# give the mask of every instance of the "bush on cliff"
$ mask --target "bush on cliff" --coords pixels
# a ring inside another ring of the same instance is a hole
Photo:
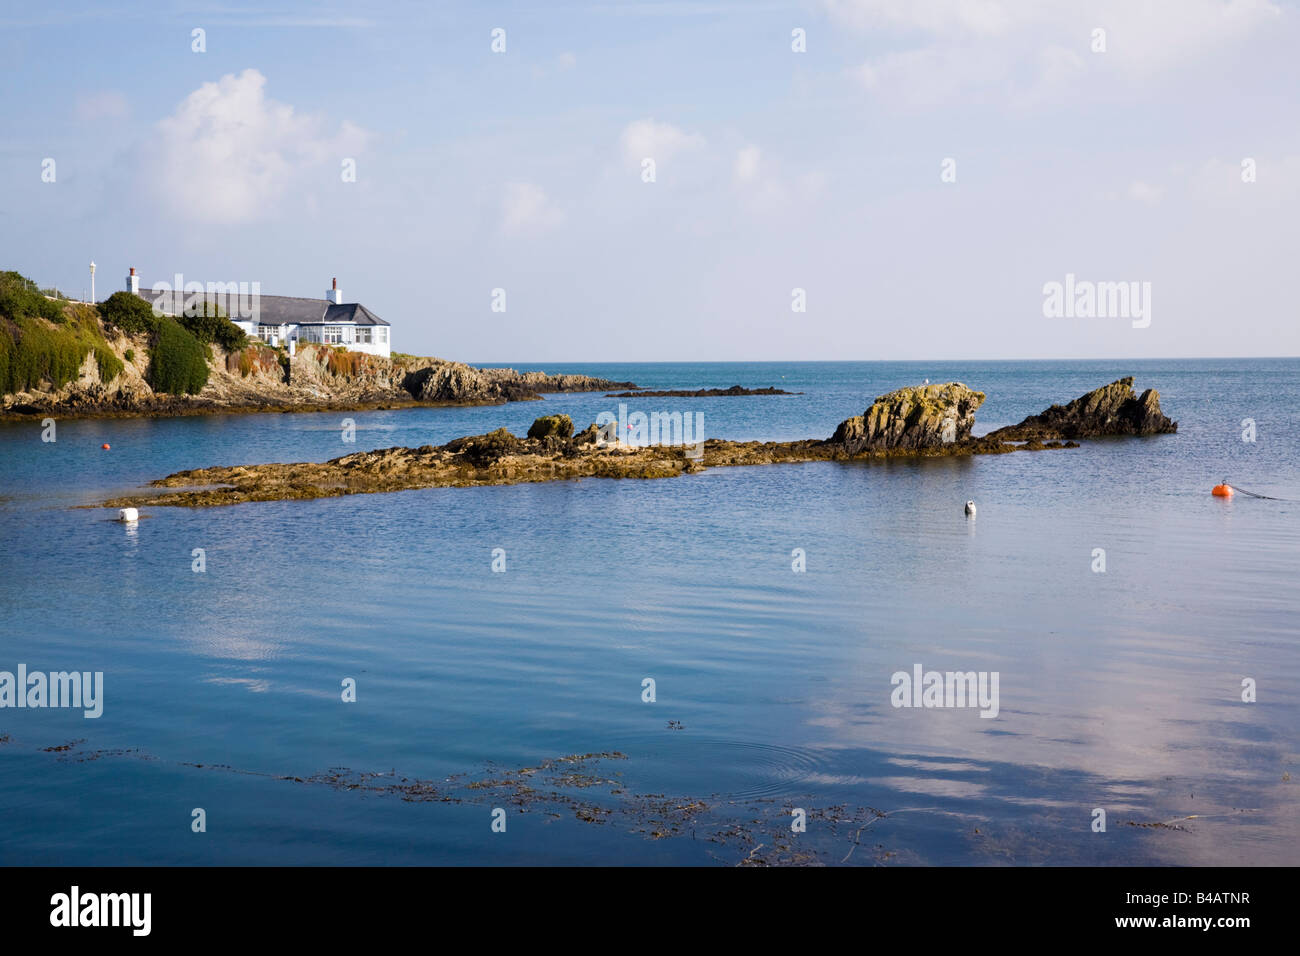
[[[153,391],[176,395],[197,393],[206,385],[209,373],[207,343],[215,340],[226,347],[225,342],[242,344],[245,337],[242,330],[230,323],[214,304],[209,304],[201,316],[182,316],[180,320],[170,316],[155,314],[151,305],[140,297],[120,290],[98,306],[100,316],[105,324],[128,334],[150,336],[150,363],[145,377]]]
[[[114,292],[107,300],[98,305],[99,314],[106,324],[128,334],[153,334],[157,332],[161,316],[155,315],[150,304],[137,296],[125,291]]]
[[[201,343],[208,344],[215,342],[228,352],[237,350],[245,344],[246,334],[241,328],[230,321],[216,302],[203,302],[201,314],[181,316],[177,321]]]
[[[151,360],[147,376],[148,383],[155,391],[174,395],[198,393],[206,385],[209,373],[208,348],[170,316],[158,317],[158,325],[151,352]]]

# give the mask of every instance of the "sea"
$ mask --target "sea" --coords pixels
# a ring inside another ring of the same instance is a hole
[[[478,363],[596,375],[659,390],[775,386],[795,395],[617,399],[591,392],[491,407],[55,421],[0,424],[0,738],[0,863],[43,865],[1199,865],[1300,864],[1300,359],[1050,362]],[[1130,374],[1138,391],[1155,387],[1177,434],[1082,441],[1081,447],[976,457],[719,468],[662,480],[602,479],[411,491],[197,509],[150,507],[130,526],[96,504],[184,468],[322,460],[360,450],[434,444],[504,426],[520,436],[540,414],[569,414],[580,429],[604,411],[702,413],[706,436],[740,440],[818,439],[895,387],[957,380],[986,393],[974,433],[986,432]],[[76,707],[18,707],[2,683],[21,666],[29,673],[79,672],[98,690],[98,717]],[[1210,495],[1222,480],[1264,497]]]

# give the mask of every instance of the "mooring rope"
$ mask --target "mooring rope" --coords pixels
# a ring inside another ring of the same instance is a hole
[[[1249,496],[1261,499],[1282,501],[1289,502],[1300,502],[1300,499],[1293,499],[1276,497],[1255,493],[1228,483],[1225,480],[1224,484],[1226,484],[1235,491]]]

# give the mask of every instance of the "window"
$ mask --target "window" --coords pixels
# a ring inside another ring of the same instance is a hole
[[[341,344],[343,341],[343,329],[339,326],[325,326],[323,333],[323,341],[328,344]]]
[[[370,344],[372,340],[371,337],[371,329],[367,327],[365,328],[357,328],[355,331],[355,342],[358,344]]]
[[[385,327],[377,327],[376,330],[377,337],[376,341],[380,343],[387,343],[388,331]]]
[[[261,339],[269,344],[279,338],[280,327],[272,325],[259,325],[258,330],[258,334]]]

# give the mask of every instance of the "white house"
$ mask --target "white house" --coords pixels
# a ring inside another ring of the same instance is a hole
[[[197,309],[201,300],[215,304],[250,336],[258,337],[269,344],[292,347],[297,343],[318,343],[342,346],[349,350],[389,357],[391,353],[391,325],[359,303],[344,303],[335,278],[324,299],[265,295],[255,288],[250,295],[246,284],[208,284],[207,290],[200,290],[198,283],[186,284],[186,291],[175,290],[166,283],[155,283],[151,290],[141,291],[136,270],[132,268],[127,279],[127,290],[148,302],[158,311],[175,316],[181,315],[186,308]]]

